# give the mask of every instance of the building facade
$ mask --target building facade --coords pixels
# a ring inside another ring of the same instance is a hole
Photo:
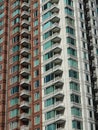
[[[0,130],[98,130],[98,63],[98,4],[97,0],[0,0]]]

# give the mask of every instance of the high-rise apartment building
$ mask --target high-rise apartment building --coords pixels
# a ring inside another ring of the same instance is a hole
[[[98,0],[0,0],[0,130],[98,130],[98,63]]]

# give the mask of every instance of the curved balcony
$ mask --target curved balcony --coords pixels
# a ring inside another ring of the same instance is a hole
[[[30,130],[30,129],[29,125],[22,125],[20,128],[20,130]]]
[[[24,121],[28,121],[29,119],[29,114],[25,113],[21,113],[23,114],[20,114],[20,120]]]
[[[29,55],[30,53],[30,49],[25,47],[23,47],[20,52],[21,55],[24,56],[24,57]]]
[[[21,58],[20,64],[24,66],[30,64],[30,59],[28,58]]]
[[[26,46],[30,44],[30,40],[27,38],[22,38],[21,40],[21,44],[24,46]]]
[[[30,13],[28,12],[30,11],[22,11],[21,16],[24,20],[25,19],[28,18]]]
[[[20,104],[20,108],[26,110],[24,109],[29,109],[29,102],[26,101],[22,101]]]
[[[29,4],[27,2],[23,2],[21,6],[22,9],[24,10],[28,10],[29,8]]]
[[[30,86],[30,82],[29,79],[24,79],[26,78],[22,79],[20,82],[20,85],[24,87]]]
[[[28,98],[30,95],[30,91],[28,90],[23,90],[20,92],[20,96],[24,98]]]
[[[21,35],[24,37],[28,37],[30,34],[29,29],[23,28],[21,31]]]
[[[21,25],[23,28],[28,27],[29,27],[29,21],[24,19],[23,21],[22,19]]]

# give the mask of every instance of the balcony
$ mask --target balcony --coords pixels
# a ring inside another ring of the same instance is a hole
[[[22,125],[20,128],[20,130],[30,130],[30,127],[27,125]]]
[[[22,38],[21,41],[21,45],[26,46],[30,44],[30,40],[27,38]]]
[[[91,57],[89,58],[93,60],[94,58],[94,53],[92,51],[89,56]]]
[[[59,77],[56,77],[52,80],[51,81],[44,84],[45,87],[52,85],[58,86],[59,85],[63,85],[64,81],[63,82],[62,76],[57,76]]]
[[[94,75],[93,73],[91,77],[93,81],[96,81],[97,79],[96,73],[94,73]]]
[[[20,94],[20,96],[24,98],[28,98],[30,95],[30,91],[28,90],[22,90]]]
[[[59,15],[58,17],[58,13],[53,13],[51,17],[50,16],[50,21],[54,23],[57,22],[57,24],[60,20]]]
[[[21,58],[20,64],[24,66],[28,65],[29,63],[30,65],[30,59],[28,58]]]
[[[30,34],[29,29],[23,28],[21,32],[21,35],[24,37],[28,37]]]
[[[20,116],[20,120],[24,121],[28,121],[29,119],[29,114],[25,113],[22,113]]]
[[[52,123],[59,124],[59,125],[63,123],[65,123],[66,119],[64,115],[62,114],[57,114],[59,115],[55,115],[55,117],[51,118],[51,119],[44,122],[45,126],[47,123],[47,125]]]
[[[54,94],[54,97],[60,99],[64,97],[64,91],[62,90],[58,91]]]
[[[63,111],[61,110],[65,109],[65,104],[61,101],[57,101],[59,102],[55,102],[54,107],[54,109],[58,111]]]
[[[29,27],[29,21],[24,19],[23,21],[22,19],[21,26],[24,28]]]
[[[91,30],[91,25],[88,21],[87,25],[86,25],[88,30]]]
[[[60,1],[58,0],[50,0],[51,3],[58,3]]]
[[[95,70],[96,66],[95,68],[95,64],[94,61],[91,65],[90,63],[90,68],[93,70]]]
[[[29,16],[30,12],[28,11],[22,11],[21,16],[23,19],[27,19]]]
[[[30,53],[30,49],[25,47],[23,47],[20,52],[21,55],[24,56],[24,57],[29,55]]]
[[[62,114],[58,114],[57,116],[56,114],[55,120],[57,124],[64,123],[66,120],[64,115]]]
[[[62,127],[60,127],[55,130],[66,130]]]
[[[98,105],[97,103],[96,113],[98,114]]]
[[[88,13],[89,9],[89,4],[87,2],[85,5],[85,9]]]
[[[53,34],[61,32],[60,31],[60,27],[58,23],[52,23],[50,27],[49,27],[44,31],[42,32],[44,33],[50,31],[52,31]]]
[[[22,101],[20,104],[20,108],[24,110],[29,108],[29,102],[25,101]]]
[[[53,62],[52,60],[53,64],[58,64],[62,63],[62,59],[60,55],[61,54],[55,54],[53,57]]]
[[[53,33],[51,37],[50,37],[52,42],[54,42],[59,43],[61,40],[60,36],[59,38],[59,33]]]
[[[30,69],[26,68],[22,68],[20,74],[23,76],[28,76],[30,73]]]
[[[44,54],[50,51],[60,52],[61,52],[62,49],[60,43],[54,43],[50,46],[52,47],[49,47],[49,49],[43,51],[43,55]],[[56,51],[56,50],[57,50],[58,51]]]
[[[54,4],[50,7],[52,7],[50,11],[53,13],[55,13],[59,12],[59,8],[58,8],[57,4]]]
[[[24,10],[28,10],[29,8],[29,4],[27,2],[23,2],[21,6],[22,9]]]
[[[89,43],[88,46],[89,50],[93,50],[93,43]]]
[[[87,35],[89,39],[92,39],[92,32],[89,31]]]
[[[89,21],[90,21],[90,14],[87,13],[86,16],[86,20]]]
[[[26,78],[22,79],[20,82],[20,85],[24,87],[30,86],[30,82],[29,79],[24,79]]]

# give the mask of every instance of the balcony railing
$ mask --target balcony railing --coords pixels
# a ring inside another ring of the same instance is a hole
[[[20,92],[20,96],[24,98],[26,98],[30,96],[30,91],[28,90],[23,90]]]

